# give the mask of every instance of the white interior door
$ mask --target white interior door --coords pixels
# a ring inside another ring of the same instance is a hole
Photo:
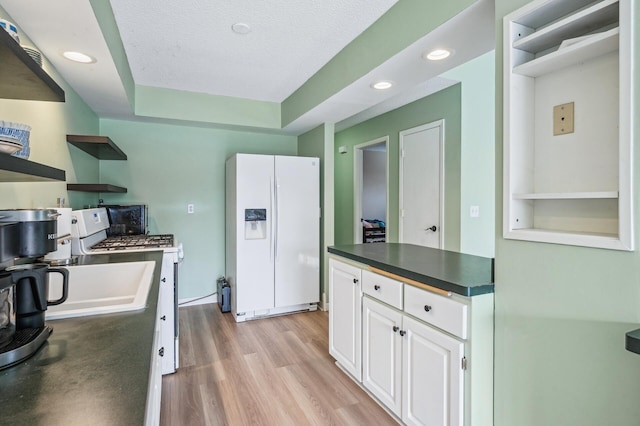
[[[419,245],[435,248],[443,247],[444,205],[444,119],[435,122],[400,132],[400,177],[399,200],[400,209],[399,216],[399,242]]]

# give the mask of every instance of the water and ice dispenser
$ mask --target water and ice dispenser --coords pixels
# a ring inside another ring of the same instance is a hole
[[[245,209],[245,240],[258,239],[267,239],[267,220],[266,209]]]

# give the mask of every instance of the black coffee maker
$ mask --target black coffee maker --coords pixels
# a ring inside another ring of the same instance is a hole
[[[66,300],[68,292],[68,271],[63,268],[51,268],[45,263],[33,263],[32,261],[56,249],[57,239],[57,212],[53,210],[0,210],[0,369],[8,367],[24,360],[35,353],[44,343],[52,332],[51,327],[45,325],[45,312],[48,306],[62,303]],[[63,275],[63,289],[61,299],[48,301],[48,273],[59,273]],[[20,260],[19,264],[15,264],[16,260]]]

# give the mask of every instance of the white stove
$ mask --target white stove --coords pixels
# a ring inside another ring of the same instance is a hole
[[[123,252],[174,249],[178,249],[172,234],[146,235],[127,235],[107,237],[106,231],[110,225],[107,213],[105,208],[93,208],[91,209],[75,210],[71,212],[71,219],[72,255],[78,255],[97,254],[107,252]]]
[[[162,321],[161,352],[162,374],[174,373],[179,366],[178,349],[178,266],[183,257],[181,245],[177,244],[172,234],[147,235],[128,235],[107,237],[106,230],[110,226],[108,216],[105,208],[75,210],[71,212],[71,250],[73,255],[92,255],[162,250],[163,256],[158,314],[158,318]]]

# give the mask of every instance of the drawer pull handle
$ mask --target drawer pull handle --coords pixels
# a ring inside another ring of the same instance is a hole
[[[354,284],[357,284],[358,283],[358,279],[356,278],[354,278],[353,281]]]
[[[399,327],[397,326],[393,326],[393,332],[397,332],[399,329]]]
[[[380,290],[380,286],[378,285],[374,285],[374,290],[376,290],[376,291]]]
[[[406,332],[407,331],[402,330],[401,329],[399,333],[401,336],[405,336]]]
[[[432,307],[429,305],[425,305],[424,308],[425,311],[428,312],[432,310]]]

